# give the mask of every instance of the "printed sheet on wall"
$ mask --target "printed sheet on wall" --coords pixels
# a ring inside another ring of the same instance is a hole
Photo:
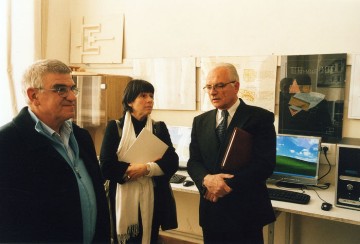
[[[134,78],[138,78],[146,80],[153,84],[155,89],[154,102],[154,109],[173,110],[196,110],[196,71],[195,58],[156,58],[152,59],[133,59],[133,74]]]
[[[274,113],[275,105],[276,73],[277,65],[277,56],[273,55],[268,56],[255,56],[233,57],[219,57],[201,58],[201,88],[205,86],[206,82],[206,76],[215,63],[225,62],[228,63],[232,63],[236,68],[238,72],[240,80],[240,89],[238,95],[241,98],[248,104],[258,106],[266,109]],[[207,111],[214,108],[210,101],[207,93],[202,88],[201,95],[201,111]]]

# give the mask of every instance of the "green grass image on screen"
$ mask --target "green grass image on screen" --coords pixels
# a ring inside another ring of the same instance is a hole
[[[305,176],[312,177],[316,176],[316,163],[312,163],[302,160],[288,157],[284,156],[277,155],[276,158],[276,164],[275,171],[277,171],[285,173],[285,172],[293,174],[303,175]]]

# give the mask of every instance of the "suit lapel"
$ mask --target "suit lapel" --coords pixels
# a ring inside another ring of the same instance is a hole
[[[250,117],[250,113],[247,111],[248,105],[247,106],[241,98],[240,100],[240,104],[237,109],[231,122],[229,125],[227,132],[227,136],[230,136],[235,126],[241,128],[243,127]]]
[[[49,143],[49,139],[39,133],[34,129],[35,123],[31,117],[28,111],[28,107],[24,107],[20,112],[13,120],[16,127],[21,133],[23,137],[24,143],[26,146],[26,150],[29,154],[34,155],[47,155],[51,158],[58,160],[66,161],[56,149]]]
[[[216,119],[217,109],[216,109],[212,111],[211,111],[208,118],[204,120],[204,124],[203,124],[205,131],[210,131],[212,132],[207,135],[207,139],[210,141],[208,142],[216,142],[210,144],[213,145],[215,150],[216,151],[219,146],[219,143],[216,132]]]
[[[237,109],[227,129],[225,143],[221,145],[220,146],[218,156],[218,162],[221,161],[227,147],[228,143],[228,142],[235,127],[242,128],[249,119],[250,118],[250,114],[247,110],[247,106],[241,98],[240,100],[240,104]],[[218,165],[220,168],[221,163]]]

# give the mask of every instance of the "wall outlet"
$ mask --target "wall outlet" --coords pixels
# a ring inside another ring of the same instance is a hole
[[[320,162],[322,164],[328,164],[326,159],[325,156],[323,149],[325,147],[329,148],[328,149],[327,153],[327,157],[331,165],[336,165],[336,162],[337,144],[325,143],[321,143],[321,147]]]
[[[321,143],[321,148],[324,149],[322,148],[327,147],[328,149],[327,153],[328,155],[331,154],[335,153],[336,149],[336,144],[326,143]],[[322,149],[321,151],[322,155],[324,152]]]

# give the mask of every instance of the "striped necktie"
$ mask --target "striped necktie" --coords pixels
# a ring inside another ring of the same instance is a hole
[[[227,128],[227,119],[229,114],[227,110],[222,110],[221,115],[221,116],[223,119],[216,129],[216,131],[218,138],[221,144],[224,141]]]

